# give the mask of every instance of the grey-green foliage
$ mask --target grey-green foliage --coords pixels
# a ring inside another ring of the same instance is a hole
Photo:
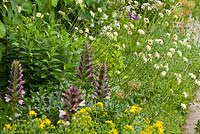
[[[73,77],[75,73],[75,67],[79,59],[79,54],[81,50],[82,40],[78,39],[74,42],[69,38],[69,34],[64,30],[63,30],[57,25],[45,23],[41,18],[36,18],[36,20],[32,20],[31,18],[27,17],[22,17],[23,21],[23,24],[15,24],[13,21],[13,25],[10,25],[8,29],[9,35],[8,34],[9,44],[9,49],[5,59],[9,62],[13,59],[19,59],[22,64],[24,71],[24,77],[28,88],[37,90],[41,86],[47,86],[47,87],[55,85],[59,85],[62,81],[64,77]]]

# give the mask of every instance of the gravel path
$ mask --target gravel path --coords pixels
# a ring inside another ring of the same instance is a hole
[[[191,105],[189,107],[190,112],[187,117],[184,128],[184,130],[183,134],[195,134],[195,129],[193,129],[197,126],[194,124],[196,124],[199,119],[200,121],[200,90],[198,90],[196,94],[196,97],[193,103],[191,103]]]

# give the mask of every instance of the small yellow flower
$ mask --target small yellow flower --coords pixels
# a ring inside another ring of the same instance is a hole
[[[5,128],[6,130],[11,129],[11,125],[9,124],[5,124]]]
[[[49,125],[51,124],[51,121],[47,118],[46,117],[43,121],[44,124]]]
[[[130,112],[133,113],[139,114],[141,112],[142,108],[137,105],[133,105],[130,109]]]
[[[109,120],[105,121],[105,123],[112,125],[113,124],[112,120]]]
[[[37,117],[37,113],[33,110],[30,110],[29,112],[29,116],[31,117],[35,116],[33,117]]]
[[[61,124],[61,125],[65,123],[65,121],[60,119],[61,120],[58,120],[57,124]]]
[[[101,109],[103,109],[104,104],[102,102],[98,102],[96,105]]]
[[[156,127],[159,133],[160,134],[164,134],[163,122],[161,121],[157,121],[153,126],[155,129]]]
[[[118,134],[118,131],[114,128],[113,127],[111,131],[110,129],[110,134]]]
[[[39,126],[39,128],[43,129],[45,126],[46,125],[42,122]]]
[[[130,125],[125,125],[124,128],[128,130],[133,131],[135,129]]]

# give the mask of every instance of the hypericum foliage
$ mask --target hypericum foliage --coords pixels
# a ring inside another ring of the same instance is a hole
[[[94,85],[95,91],[93,92],[94,96],[97,99],[101,99],[99,100],[105,99],[105,98],[110,96],[110,91],[108,79],[108,65],[106,63],[102,63],[102,65],[97,68],[96,77],[95,75]]]
[[[73,86],[72,86],[65,92],[67,93],[63,93],[64,99],[63,98],[64,104],[65,105],[67,109],[67,113],[65,114],[63,111],[60,112],[61,116],[64,115],[64,116],[66,115],[66,118],[64,117],[67,121],[68,120],[72,119],[71,118],[71,115],[77,111],[79,106],[80,106],[84,105],[85,101],[84,102],[83,96],[80,90],[77,88]],[[60,117],[62,118],[64,118],[62,117]]]
[[[94,68],[93,61],[92,50],[90,44],[85,44],[84,47],[84,49],[81,55],[80,63],[78,67],[77,66],[78,76],[79,77],[84,80],[86,79],[87,80],[91,82],[93,81],[93,72]]]
[[[8,92],[5,96],[4,98],[6,102],[11,102],[9,101],[16,102],[17,102],[21,105],[23,104],[22,95],[25,94],[25,90],[24,92],[23,87],[24,80],[22,78],[23,76],[22,71],[23,73],[22,67],[19,61],[18,60],[14,60],[12,63],[11,67],[10,76],[10,80],[9,82],[10,84],[8,88]]]

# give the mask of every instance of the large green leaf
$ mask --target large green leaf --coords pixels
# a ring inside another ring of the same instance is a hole
[[[3,38],[5,36],[6,32],[6,30],[4,25],[0,20],[0,38]]]

